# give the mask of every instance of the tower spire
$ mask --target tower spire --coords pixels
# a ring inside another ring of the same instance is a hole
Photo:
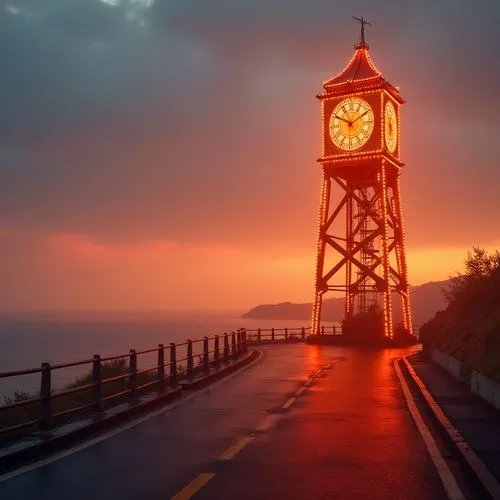
[[[359,17],[352,16],[355,20],[359,22],[361,26],[361,36],[360,43],[355,47],[358,48],[368,48],[368,44],[366,44],[365,39],[365,25],[371,26],[371,23],[367,21],[362,17],[358,18]]]

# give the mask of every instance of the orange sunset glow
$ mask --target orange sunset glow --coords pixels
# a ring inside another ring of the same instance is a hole
[[[0,13],[5,28],[0,35],[0,46],[15,52],[0,98],[0,191],[0,309],[5,311],[75,309],[177,309],[245,310],[259,303],[310,302],[313,297],[317,223],[321,169],[316,160],[321,154],[321,109],[315,97],[324,82],[339,72],[352,56],[355,28],[347,22],[356,3],[335,7],[315,1],[305,10],[301,2],[292,1],[286,12],[261,1],[236,7],[217,1],[194,8],[183,1],[167,7],[161,2],[136,2],[133,6],[97,1],[107,22],[83,17],[78,33],[59,25],[57,16],[38,16],[37,6],[30,2]],[[499,129],[496,93],[500,74],[490,37],[497,36],[487,13],[477,13],[469,3],[447,15],[452,1],[429,5],[426,12],[394,0],[362,7],[374,26],[369,35],[371,58],[407,101],[401,112],[401,157],[405,164],[401,181],[410,285],[441,280],[462,271],[465,254],[473,245],[493,250],[500,246],[498,215],[500,204],[495,138]],[[40,66],[25,69],[21,63],[28,50],[22,40],[32,31],[31,23],[37,23],[32,59]],[[30,105],[35,91],[18,84],[22,77],[38,82],[37,105]],[[223,22],[217,12],[222,9],[232,22]],[[466,26],[470,35],[466,42],[459,35]],[[479,94],[473,88],[482,81]]]

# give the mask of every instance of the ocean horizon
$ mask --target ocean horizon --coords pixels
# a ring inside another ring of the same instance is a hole
[[[0,372],[40,367],[42,362],[58,364],[91,358],[96,353],[103,357],[128,353],[130,349],[141,350],[153,348],[160,344],[179,343],[189,339],[193,340],[212,335],[235,331],[240,328],[251,330],[259,328],[297,328],[310,326],[309,321],[287,320],[262,320],[242,318],[243,310],[221,311],[179,310],[73,311],[29,311],[0,313]],[[34,374],[0,380],[0,402],[15,391],[39,391],[40,375]],[[53,371],[53,386],[58,389],[89,371],[89,366]],[[156,362],[151,356],[149,360],[138,360],[148,364]]]

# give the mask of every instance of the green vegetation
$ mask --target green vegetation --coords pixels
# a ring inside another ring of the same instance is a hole
[[[434,348],[464,362],[467,371],[476,370],[495,380],[500,380],[500,255],[498,251],[491,254],[480,248],[475,248],[467,254],[465,262],[465,274],[452,278],[449,285],[443,292],[448,303],[446,309],[438,313],[420,328],[420,334],[426,351]]]
[[[0,407],[0,431],[5,431],[0,434],[7,439],[31,432],[36,429],[40,422],[42,409],[45,413],[50,414],[55,425],[86,416],[99,409],[102,403],[103,410],[128,401],[135,402],[136,398],[142,394],[159,389],[163,390],[167,384],[174,386],[181,379],[202,374],[206,371],[205,354],[195,354],[193,358],[192,372],[188,375],[186,366],[176,363],[177,382],[172,381],[172,366],[169,362],[165,367],[165,384],[160,384],[159,375],[159,368],[155,365],[131,374],[131,367],[132,359],[124,358],[102,363],[100,369],[100,398],[96,393],[96,389],[93,385],[94,378],[92,370],[60,389],[51,391],[50,408],[41,407],[40,392],[32,393],[17,391],[11,396],[4,396],[3,403]],[[214,351],[208,355],[209,366],[219,368],[222,361],[223,349],[216,358]],[[13,405],[12,409],[4,407]],[[46,414],[43,420],[48,420]]]
[[[24,406],[0,411],[0,429],[32,421],[37,419],[40,411],[39,403],[35,402]],[[66,411],[70,409],[89,404],[92,402],[92,389],[88,389],[54,398],[52,400],[52,409],[54,414]],[[102,378],[105,379],[128,373],[129,369],[128,364],[125,359],[120,359],[102,364]],[[103,384],[102,389],[103,398],[123,391],[128,388],[128,381],[125,377],[124,379]],[[4,404],[11,404],[39,397],[40,393],[31,393],[16,391],[13,396],[4,396]],[[90,371],[85,375],[81,376],[71,383],[61,389],[63,390],[72,389],[93,383],[92,372]],[[140,385],[152,380],[157,377],[156,372],[142,374],[137,376],[137,384]],[[117,398],[110,401],[107,406],[123,402],[124,398]]]
[[[66,415],[57,416],[59,413],[91,404],[93,400],[93,388],[84,389],[80,391],[55,397],[60,392],[85,386],[93,383],[92,370],[78,378],[58,391],[53,391],[52,404],[52,412],[56,423],[88,415],[92,408],[75,412],[71,412]],[[0,411],[0,430],[17,425],[33,422],[33,426],[20,429],[15,435],[30,432],[37,423],[40,412],[40,402],[34,402],[25,405]],[[102,380],[108,379],[129,373],[129,363],[125,358],[103,363],[101,367]],[[129,389],[130,385],[129,378],[126,377],[102,384],[102,395],[103,399],[113,395],[117,395]],[[38,398],[40,393],[32,393],[17,391],[11,396],[4,396],[3,403],[7,405]],[[137,374],[136,383],[138,387],[158,379],[158,372],[154,370],[146,373]],[[105,409],[129,400],[129,395],[125,393],[104,402]],[[193,376],[203,372],[203,355],[194,355]],[[177,363],[177,371],[179,379],[186,376],[186,368],[182,363]],[[157,384],[152,384],[146,388],[138,389],[138,393],[156,389]],[[169,377],[169,370],[167,366],[165,375]],[[212,355],[211,361],[215,360]]]

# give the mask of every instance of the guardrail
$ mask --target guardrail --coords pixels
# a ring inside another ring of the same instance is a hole
[[[154,348],[138,351],[131,349],[128,353],[105,357],[95,354],[92,358],[61,364],[42,363],[40,367],[24,370],[0,372],[0,379],[19,377],[27,375],[40,374],[40,392],[35,394],[22,393],[14,398],[6,398],[5,404],[0,404],[0,437],[29,429],[50,430],[58,423],[75,415],[93,412],[99,414],[112,407],[127,401],[133,403],[146,392],[156,390],[161,393],[178,386],[180,382],[210,371],[246,353],[248,344],[261,344],[269,342],[303,342],[311,331],[311,327],[294,328],[275,328],[248,330],[240,329],[235,332],[177,343],[161,344]],[[88,374],[62,389],[54,389],[53,376],[54,371],[74,368],[88,366]],[[342,334],[340,326],[321,326],[321,334]]]
[[[102,357],[97,354],[88,359],[67,363],[58,364],[42,363],[41,367],[23,370],[0,372],[0,379],[16,377],[32,374],[40,374],[40,393],[15,400],[7,400],[6,404],[0,405],[0,436],[38,427],[42,432],[51,429],[57,421],[81,413],[92,411],[99,413],[110,407],[125,401],[136,402],[140,394],[153,389],[164,392],[169,388],[177,387],[181,380],[188,380],[200,374],[209,373],[211,368],[220,368],[223,364],[239,357],[247,352],[247,334],[243,328],[235,332],[178,343],[160,344],[155,348],[138,351],[132,349],[127,353],[114,356]],[[83,377],[79,383],[71,384],[61,390],[54,390],[52,383],[53,371],[89,365],[88,384]],[[139,369],[139,358],[145,359],[155,357],[154,365]],[[110,372],[108,377],[104,372]]]
[[[311,327],[302,327],[300,328],[278,328],[245,330],[247,333],[247,338],[249,343],[256,343],[258,344],[271,341],[304,341],[307,336],[311,334]],[[322,325],[320,329],[320,335],[342,335],[342,327],[338,325],[334,325],[328,326]],[[414,333],[419,339],[419,326],[414,326]]]
[[[271,341],[304,341],[311,332],[311,327],[302,327],[300,328],[278,328],[246,330],[248,342],[258,344]],[[341,326],[326,326],[322,325],[320,331],[322,335],[342,335]]]

